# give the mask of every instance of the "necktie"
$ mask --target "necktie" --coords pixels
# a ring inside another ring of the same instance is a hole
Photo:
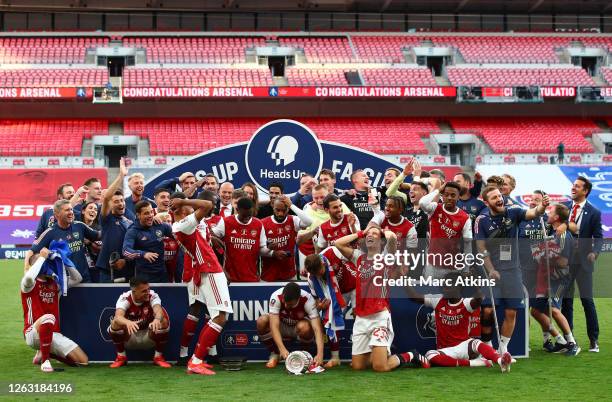
[[[575,203],[572,209],[571,217],[570,218],[570,222],[576,223],[576,219],[578,210],[580,207],[580,205]]]

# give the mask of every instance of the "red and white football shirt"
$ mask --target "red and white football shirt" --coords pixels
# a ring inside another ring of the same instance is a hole
[[[359,250],[353,250],[352,261],[357,268],[356,293],[356,297],[355,316],[365,317],[385,310],[390,310],[389,296],[390,290],[387,286],[383,285],[388,277],[388,270],[391,268],[386,265],[379,269],[375,269],[373,259],[368,259],[366,254]],[[376,280],[377,276],[380,279]]]
[[[36,277],[34,287],[28,291],[21,290],[21,297],[24,316],[24,332],[42,316],[49,313],[55,317],[55,324],[52,332],[60,332],[59,322],[59,306],[60,288],[54,279],[45,281]]]
[[[449,303],[447,299],[443,298],[438,295],[425,295],[424,300],[424,305],[434,309],[436,326],[437,340],[437,348],[441,349],[449,347],[453,347],[469,339],[470,327],[472,314],[474,310],[471,307],[471,298],[465,298],[454,304]]]
[[[172,226],[174,235],[178,243],[182,246],[186,256],[185,263],[185,270],[189,269],[193,274],[198,273],[213,273],[224,272],[210,244],[210,232],[207,225],[200,225],[194,213],[190,215],[180,221],[176,222]],[[185,281],[185,274],[183,278]]]
[[[430,215],[430,228],[429,263],[432,265],[452,269],[454,269],[453,259],[436,257],[436,255],[443,256],[448,254],[453,255],[458,255],[461,251],[462,239],[472,239],[471,221],[468,214],[458,207],[455,212],[448,212],[444,207],[442,203],[438,203],[434,210]]]
[[[280,260],[274,257],[262,257],[262,266],[261,279],[265,281],[282,281],[292,279],[296,274],[296,268],[294,252],[296,243],[297,234],[300,229],[300,221],[298,217],[289,214],[282,223],[278,223],[273,215],[262,219],[262,223],[266,236],[268,249],[273,250],[279,250],[287,252],[288,256]]]
[[[134,301],[131,291],[124,292],[117,301],[116,305],[116,309],[121,309],[125,311],[125,318],[131,321],[137,322],[140,330],[147,329],[148,325],[154,320],[155,316],[153,309],[153,306],[157,305],[161,305],[161,300],[157,293],[150,289],[149,290],[148,298],[146,301],[139,304]]]
[[[333,270],[341,293],[345,294],[356,289],[357,268],[353,262],[346,259],[336,247],[328,247],[319,254],[328,260],[330,266]]]
[[[279,315],[280,321],[288,326],[295,326],[297,322],[303,319],[307,319],[311,320],[320,318],[319,316],[315,301],[311,294],[302,289],[301,290],[299,301],[297,305],[293,308],[289,309],[286,305],[282,293],[284,288],[280,288],[271,295],[269,302],[269,314]]]
[[[267,242],[266,236],[261,221],[253,216],[247,223],[240,222],[235,215],[234,216],[226,217],[219,221],[213,232],[216,236],[223,239],[226,249],[225,270],[231,282],[255,282],[259,281],[258,272],[258,261],[261,246],[265,246]]]
[[[352,233],[348,220],[348,215],[344,213],[340,222],[334,224],[330,219],[320,225],[317,240],[317,245],[321,250],[333,245],[333,242],[337,239]],[[359,220],[356,220],[355,225],[356,230],[360,230]]]
[[[397,223],[392,223],[389,219],[385,217],[384,213],[380,212],[373,217],[372,221],[380,225],[381,229],[391,230],[396,235],[398,247],[399,250],[412,249],[417,248],[418,244],[418,235],[414,226],[409,220],[402,216],[400,217],[400,221]]]

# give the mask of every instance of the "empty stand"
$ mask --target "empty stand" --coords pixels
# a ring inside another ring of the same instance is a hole
[[[612,68],[601,68],[601,72],[603,77],[608,84],[612,84]]]
[[[50,38],[46,37],[13,37],[11,38],[0,38],[0,64],[23,64],[42,63],[46,64],[63,63],[84,63],[87,48],[93,48],[107,45],[108,38],[85,37],[81,38],[75,37]]]
[[[125,134],[148,136],[150,143],[150,151],[152,156],[173,155],[191,155],[210,149],[238,142],[248,141],[258,127],[269,121],[265,119],[204,119],[200,120],[129,120],[124,123]],[[385,119],[367,118],[363,119],[347,118],[324,118],[316,119],[311,118],[298,120],[311,127],[320,139],[347,144],[384,154],[426,154],[427,150],[421,138],[433,131],[438,132],[439,128],[434,119],[424,118],[404,119]],[[373,139],[372,132],[379,134]]]
[[[193,87],[203,86],[208,87],[232,87],[269,86],[273,84],[272,77],[270,71],[265,68],[236,69],[230,68],[209,68],[205,69],[187,68],[126,68],[124,71],[124,85],[128,87],[148,86]]]
[[[375,62],[398,63],[404,62],[404,56],[401,49],[410,46],[417,46],[423,38],[411,36],[355,36],[351,38],[359,60],[365,62]]]
[[[106,68],[46,69],[28,69],[10,70],[0,69],[0,86],[5,87],[53,87],[104,86],[109,80],[108,70]]]
[[[457,133],[474,133],[482,137],[495,153],[556,153],[556,147],[561,142],[565,143],[565,153],[593,153],[593,146],[583,137],[599,130],[594,121],[586,120],[562,118],[521,119],[497,118],[478,119],[466,118],[451,119],[451,124]]]
[[[453,85],[458,86],[512,86],[531,85],[554,86],[590,86],[596,84],[584,69],[578,67],[558,68],[519,68],[515,69],[503,68],[475,68],[447,67],[448,78]]]
[[[141,47],[146,49],[148,63],[242,63],[246,61],[246,51],[247,47],[265,46],[265,39],[260,37],[148,37],[123,37],[124,46],[135,47]]]
[[[108,122],[100,120],[11,120],[9,121],[0,121],[0,153],[4,156],[79,156],[81,152],[83,138],[90,138],[95,134],[108,135]]]
[[[292,68],[287,68],[285,72],[289,85],[294,86],[345,86],[349,84],[345,76],[345,71],[338,69],[317,69],[311,68],[305,69],[301,68],[291,67]]]
[[[335,62],[340,63],[354,61],[354,57],[347,38],[345,37],[310,37],[306,38],[298,37],[277,38],[281,46],[289,46],[303,49],[308,62],[313,63],[324,63]]]
[[[361,75],[364,80],[364,85],[383,86],[436,86],[437,83],[430,70],[424,67],[417,68],[394,68],[372,69],[361,69]]]

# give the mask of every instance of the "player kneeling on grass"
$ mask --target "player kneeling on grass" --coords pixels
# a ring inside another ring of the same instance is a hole
[[[115,314],[107,331],[112,339],[117,352],[117,357],[110,367],[117,368],[127,364],[126,348],[131,349],[142,349],[155,348],[154,364],[167,369],[172,366],[163,358],[163,352],[169,336],[170,324],[167,312],[162,306],[160,297],[150,287],[147,281],[134,276],[130,281],[131,290],[122,294],[117,301]]]
[[[506,351],[501,357],[492,347],[481,341],[469,337],[470,323],[470,318],[473,312],[480,307],[483,297],[467,298],[461,297],[461,286],[457,284],[458,278],[462,275],[458,272],[451,272],[444,276],[445,284],[442,289],[443,295],[432,295],[418,296],[408,287],[408,291],[413,301],[433,308],[435,314],[437,350],[428,351],[426,357],[433,366],[451,367],[464,366],[475,367],[482,366],[491,367],[492,361],[498,364],[503,372],[509,372],[512,359],[511,355]]]
[[[352,337],[352,369],[357,370],[364,370],[370,365],[374,371],[381,372],[390,371],[400,366],[430,368],[428,360],[415,351],[391,355],[390,350],[394,335],[391,318],[389,296],[390,290],[387,285],[387,279],[402,275],[401,268],[394,265],[387,265],[377,266],[376,261],[381,262],[378,257],[387,253],[394,254],[397,249],[397,236],[391,231],[387,230],[383,231],[377,224],[370,223],[365,230],[336,239],[335,246],[345,257],[354,263],[357,269],[355,318]],[[366,252],[352,248],[351,243],[358,239],[365,239]],[[386,247],[382,238],[386,240]]]
[[[315,341],[317,350],[313,363],[317,366],[321,366],[323,359],[323,330],[314,299],[311,294],[301,289],[297,283],[291,282],[284,287],[279,289],[272,294],[269,303],[269,313],[259,317],[257,321],[257,332],[266,346],[271,352],[270,358],[265,367],[272,368],[277,366],[280,357],[285,360],[290,353],[284,344],[284,340],[297,340],[303,345],[307,345]],[[303,346],[304,350],[309,347]]]
[[[317,308],[320,312],[323,326],[328,337],[328,341],[331,353],[331,359],[325,364],[324,368],[330,368],[340,365],[339,348],[338,336],[337,332],[344,329],[344,314],[347,304],[342,294],[334,271],[328,258],[322,253],[320,254],[312,254],[306,257],[304,264],[305,268],[308,273],[308,283],[312,294],[315,299]],[[336,251],[339,254],[335,247],[330,247]]]
[[[59,318],[59,296],[66,291],[65,286],[69,287],[81,282],[81,276],[75,268],[66,265],[62,266],[62,257],[56,253],[44,248],[39,253],[31,256],[27,264],[28,268],[21,282],[21,296],[24,315],[24,335],[26,344],[37,351],[32,363],[39,364],[43,372],[54,372],[49,359],[54,358],[71,366],[88,365],[88,357],[76,343],[60,333]],[[69,276],[67,285],[63,275],[67,272]],[[53,265],[59,266],[60,270],[52,269]],[[45,264],[53,260],[58,260],[54,263]]]

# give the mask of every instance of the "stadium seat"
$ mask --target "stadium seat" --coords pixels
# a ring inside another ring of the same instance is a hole
[[[45,37],[5,37],[0,39],[0,64],[56,64],[60,63],[65,64],[85,63],[86,51],[89,48],[94,48],[108,45],[108,38],[98,37],[59,37],[55,38]]]
[[[108,122],[100,120],[5,120],[0,123],[0,154],[7,156],[80,156],[83,138],[91,137],[91,133],[108,135]]]
[[[135,37],[125,36],[123,40],[124,46],[145,48],[147,56],[147,62],[152,63],[202,63],[219,64],[242,63],[246,62],[246,49],[258,46],[265,46],[265,37],[237,37],[233,36],[221,37]]]
[[[248,87],[269,86],[273,85],[272,77],[270,72],[267,67],[257,68],[145,68],[127,67],[124,71],[124,85],[127,87]]]
[[[361,75],[364,80],[364,85],[381,86],[436,86],[437,84],[430,70],[424,67],[420,67],[416,68],[393,68],[361,69]]]
[[[510,86],[527,86],[531,85],[552,86],[593,86],[595,83],[585,70],[579,67],[555,68],[467,68],[455,66],[447,68],[448,78],[451,83],[456,86],[491,86],[495,87]]]
[[[427,150],[420,137],[439,131],[439,127],[434,119],[426,118],[359,118],[306,118],[298,120],[310,127],[320,139],[330,141],[348,144],[375,152],[390,154],[426,154]],[[195,120],[127,120],[124,124],[125,135],[141,135],[145,132],[150,142],[150,153],[154,156],[177,155],[192,155],[210,149],[247,140],[257,129],[269,120],[263,119],[199,119]],[[385,134],[373,140],[372,132]]]
[[[561,142],[565,143],[565,153],[592,153],[593,149],[591,145],[584,137],[598,131],[598,127],[593,121],[587,120],[567,118],[543,118],[523,119],[501,118],[457,118],[449,120],[456,133],[474,133],[482,137],[495,153],[556,153],[556,147]]]
[[[331,62],[338,63],[345,63],[355,61],[355,58],[349,44],[347,37],[310,37],[306,38],[298,37],[282,37],[278,39],[280,45],[303,49],[306,58],[309,63],[327,63]]]
[[[58,68],[54,69],[48,68],[34,68],[14,70],[6,69],[0,69],[0,87],[97,87],[103,86],[109,81],[108,68],[91,68]]]

